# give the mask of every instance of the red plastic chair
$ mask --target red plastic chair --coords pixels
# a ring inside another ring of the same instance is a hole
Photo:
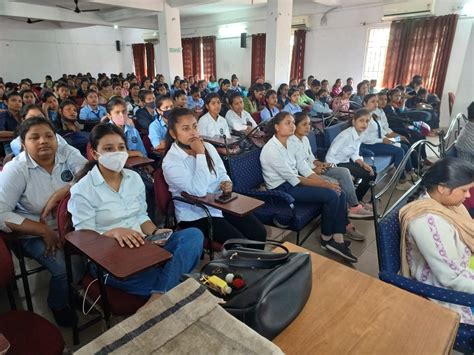
[[[64,341],[61,334],[57,328],[47,320],[32,312],[28,311],[16,311],[14,301],[11,304],[13,310],[0,315],[0,331],[11,345],[8,354],[37,354],[41,355],[62,354],[64,349]],[[9,289],[14,280],[14,268],[11,255],[4,241],[0,237],[0,287]]]
[[[204,249],[209,252],[211,261],[213,258],[213,251],[218,251],[222,250],[222,244],[214,241],[213,242],[212,220],[211,216],[207,208],[204,204],[192,202],[182,197],[172,197],[168,185],[165,180],[162,169],[156,169],[154,173],[154,184],[155,202],[161,213],[165,218],[165,227],[172,228],[180,228],[170,220],[174,220],[174,208],[173,201],[179,201],[200,207],[207,214],[208,222],[208,234],[209,238],[204,238]]]

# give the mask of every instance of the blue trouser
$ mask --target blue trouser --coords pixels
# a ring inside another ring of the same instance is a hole
[[[373,152],[377,156],[392,156],[394,160],[394,164],[396,168],[400,165],[401,161],[402,161],[406,151],[403,147],[399,147],[395,145],[389,144],[379,143],[374,144],[361,144],[362,148],[366,148]],[[413,168],[411,160],[408,160],[405,166],[405,170],[410,172]],[[406,177],[402,173],[402,178]]]
[[[178,285],[183,274],[191,272],[199,261],[203,248],[203,234],[198,228],[188,228],[173,233],[164,248],[174,255],[172,258],[162,266],[156,266],[124,280],[119,280],[110,275],[106,278],[106,284],[130,293],[146,297],[150,296],[153,293],[164,293]],[[96,275],[96,270],[94,266],[91,269],[91,274]]]
[[[323,205],[321,220],[321,233],[327,236],[330,236],[336,233],[340,233],[342,234],[346,232],[347,216],[347,208],[346,197],[343,191],[339,194],[334,190],[327,188],[300,185],[293,186],[287,182],[286,182],[274,189],[285,192],[294,198],[296,202],[319,204]]]
[[[347,201],[350,207],[353,207],[359,204],[359,201],[356,194],[354,184],[351,173],[347,168],[338,167],[334,167],[329,169],[321,176],[323,179],[327,177],[338,182],[341,188],[344,192],[346,196]]]
[[[51,273],[51,277],[47,302],[49,307],[54,310],[60,310],[65,308],[68,304],[68,283],[64,255],[63,250],[58,250],[53,258],[53,256],[44,257],[46,246],[42,238],[34,237],[36,238],[24,239],[19,240],[26,255],[34,259]],[[76,255],[71,258],[72,263],[73,277],[75,282],[80,280],[85,270],[83,260],[82,258]]]

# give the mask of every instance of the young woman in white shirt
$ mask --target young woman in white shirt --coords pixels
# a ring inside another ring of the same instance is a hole
[[[256,128],[257,124],[250,114],[244,110],[243,100],[239,92],[232,92],[228,98],[228,101],[231,109],[227,111],[225,118],[230,129],[236,131],[249,133],[251,129]]]
[[[419,198],[403,207],[400,211],[401,239],[401,271],[404,277],[411,277],[421,282],[440,287],[469,293],[474,296],[474,223],[463,203],[470,195],[470,191],[474,186],[474,167],[458,158],[446,158],[435,162],[423,176],[420,194]],[[474,325],[474,308],[443,302],[439,302],[444,306],[460,313],[461,322]]]
[[[143,245],[145,236],[154,235],[171,230],[160,229],[156,226],[147,213],[147,205],[145,195],[145,186],[139,174],[131,170],[123,168],[128,157],[126,138],[122,130],[115,125],[107,124],[98,124],[91,132],[90,141],[95,160],[88,163],[82,172],[80,180],[71,190],[71,196],[68,207],[75,230],[89,229],[100,233],[102,237],[115,239],[121,247],[138,248]],[[199,230],[194,228],[177,231],[173,233],[163,247],[173,254],[173,258],[162,266],[157,266],[121,281],[109,275],[107,279],[107,284],[133,294],[153,299],[176,286],[179,282],[182,274],[190,272],[197,264],[201,256],[203,244],[203,236]],[[91,268],[92,273],[96,272],[96,268]]]
[[[68,285],[62,243],[58,236],[55,209],[63,198],[67,195],[79,172],[88,161],[75,149],[58,151],[58,141],[51,121],[43,117],[33,117],[24,121],[19,127],[19,134],[23,150],[18,156],[4,166],[3,170],[0,174],[0,229],[7,233],[13,232],[24,237],[18,240],[25,253],[46,268],[51,274],[47,302],[54,315],[56,322],[61,326],[72,326],[75,314],[68,304]],[[81,259],[73,257],[73,270],[77,280],[82,276],[83,270]]]
[[[355,180],[362,179],[356,190],[356,194],[359,201],[363,201],[363,198],[369,189],[369,182],[375,180],[376,174],[372,167],[366,163],[360,154],[361,136],[367,129],[370,118],[370,111],[366,109],[359,109],[354,113],[352,121],[348,121],[350,126],[341,132],[333,141],[327,153],[326,158],[326,162],[342,167],[348,168]]]
[[[296,202],[319,204],[323,205],[321,220],[321,246],[331,252],[341,256],[351,262],[357,262],[357,258],[353,256],[343,237],[346,232],[347,216],[347,207],[346,196],[337,182],[328,181],[322,178],[313,171],[307,163],[298,143],[289,138],[295,133],[295,125],[293,116],[287,112],[280,112],[266,125],[267,134],[272,137],[263,148],[260,157],[263,176],[267,189],[282,191],[287,193],[294,197]]]
[[[209,93],[205,98],[205,108],[203,116],[199,117],[198,127],[200,135],[213,137],[213,136],[225,134],[228,138],[230,135],[230,131],[226,119],[219,114],[221,109],[221,99],[217,93]]]
[[[268,121],[269,120],[279,113],[280,111],[277,105],[278,105],[278,96],[276,91],[272,90],[268,90],[265,95],[265,106],[260,113],[260,117],[262,122]]]
[[[185,109],[176,108],[170,112],[168,123],[168,149],[163,159],[162,167],[165,179],[169,186],[169,190],[173,196],[181,196],[182,192],[197,196],[204,196],[209,193],[232,192],[232,183],[225,169],[223,162],[214,147],[210,144],[203,142],[198,131],[198,125],[192,111]],[[252,214],[242,217],[237,217],[208,206],[209,211],[212,217],[214,240],[220,243],[232,238],[242,238],[262,241],[266,241],[266,231],[262,223]],[[208,221],[207,216],[201,208],[188,204],[175,201],[175,213],[180,227],[198,227],[207,238],[208,232]]]

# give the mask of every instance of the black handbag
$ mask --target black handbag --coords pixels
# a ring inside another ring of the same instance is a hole
[[[215,275],[225,280],[226,276],[230,273],[241,277],[246,285],[239,289],[234,288],[230,294],[224,295],[211,291],[226,302],[221,306],[235,317],[266,338],[271,340],[276,336],[294,320],[306,304],[312,288],[312,272],[311,259],[309,253],[291,253],[282,243],[274,241],[260,242],[243,239],[230,239],[223,244],[223,258],[214,260],[210,262],[201,269],[200,281],[205,276]],[[260,246],[269,245],[283,249],[284,253],[277,253],[242,247],[242,245]]]

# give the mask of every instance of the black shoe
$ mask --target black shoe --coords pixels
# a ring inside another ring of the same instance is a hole
[[[75,311],[68,307],[67,307],[60,310],[51,310],[54,316],[56,322],[59,326],[64,327],[72,327],[75,322],[76,324],[77,320],[77,316]]]
[[[354,263],[358,261],[357,257],[354,256],[346,245],[346,243],[338,243],[334,241],[334,239],[328,240],[330,241],[325,241],[321,239],[321,244],[322,248],[327,250],[342,257],[350,262]]]
[[[322,249],[327,250],[327,246],[326,248],[327,243],[329,243],[329,241],[324,241],[322,238],[321,241],[321,245]],[[352,243],[348,240],[344,240],[344,245],[348,248],[350,247]]]

